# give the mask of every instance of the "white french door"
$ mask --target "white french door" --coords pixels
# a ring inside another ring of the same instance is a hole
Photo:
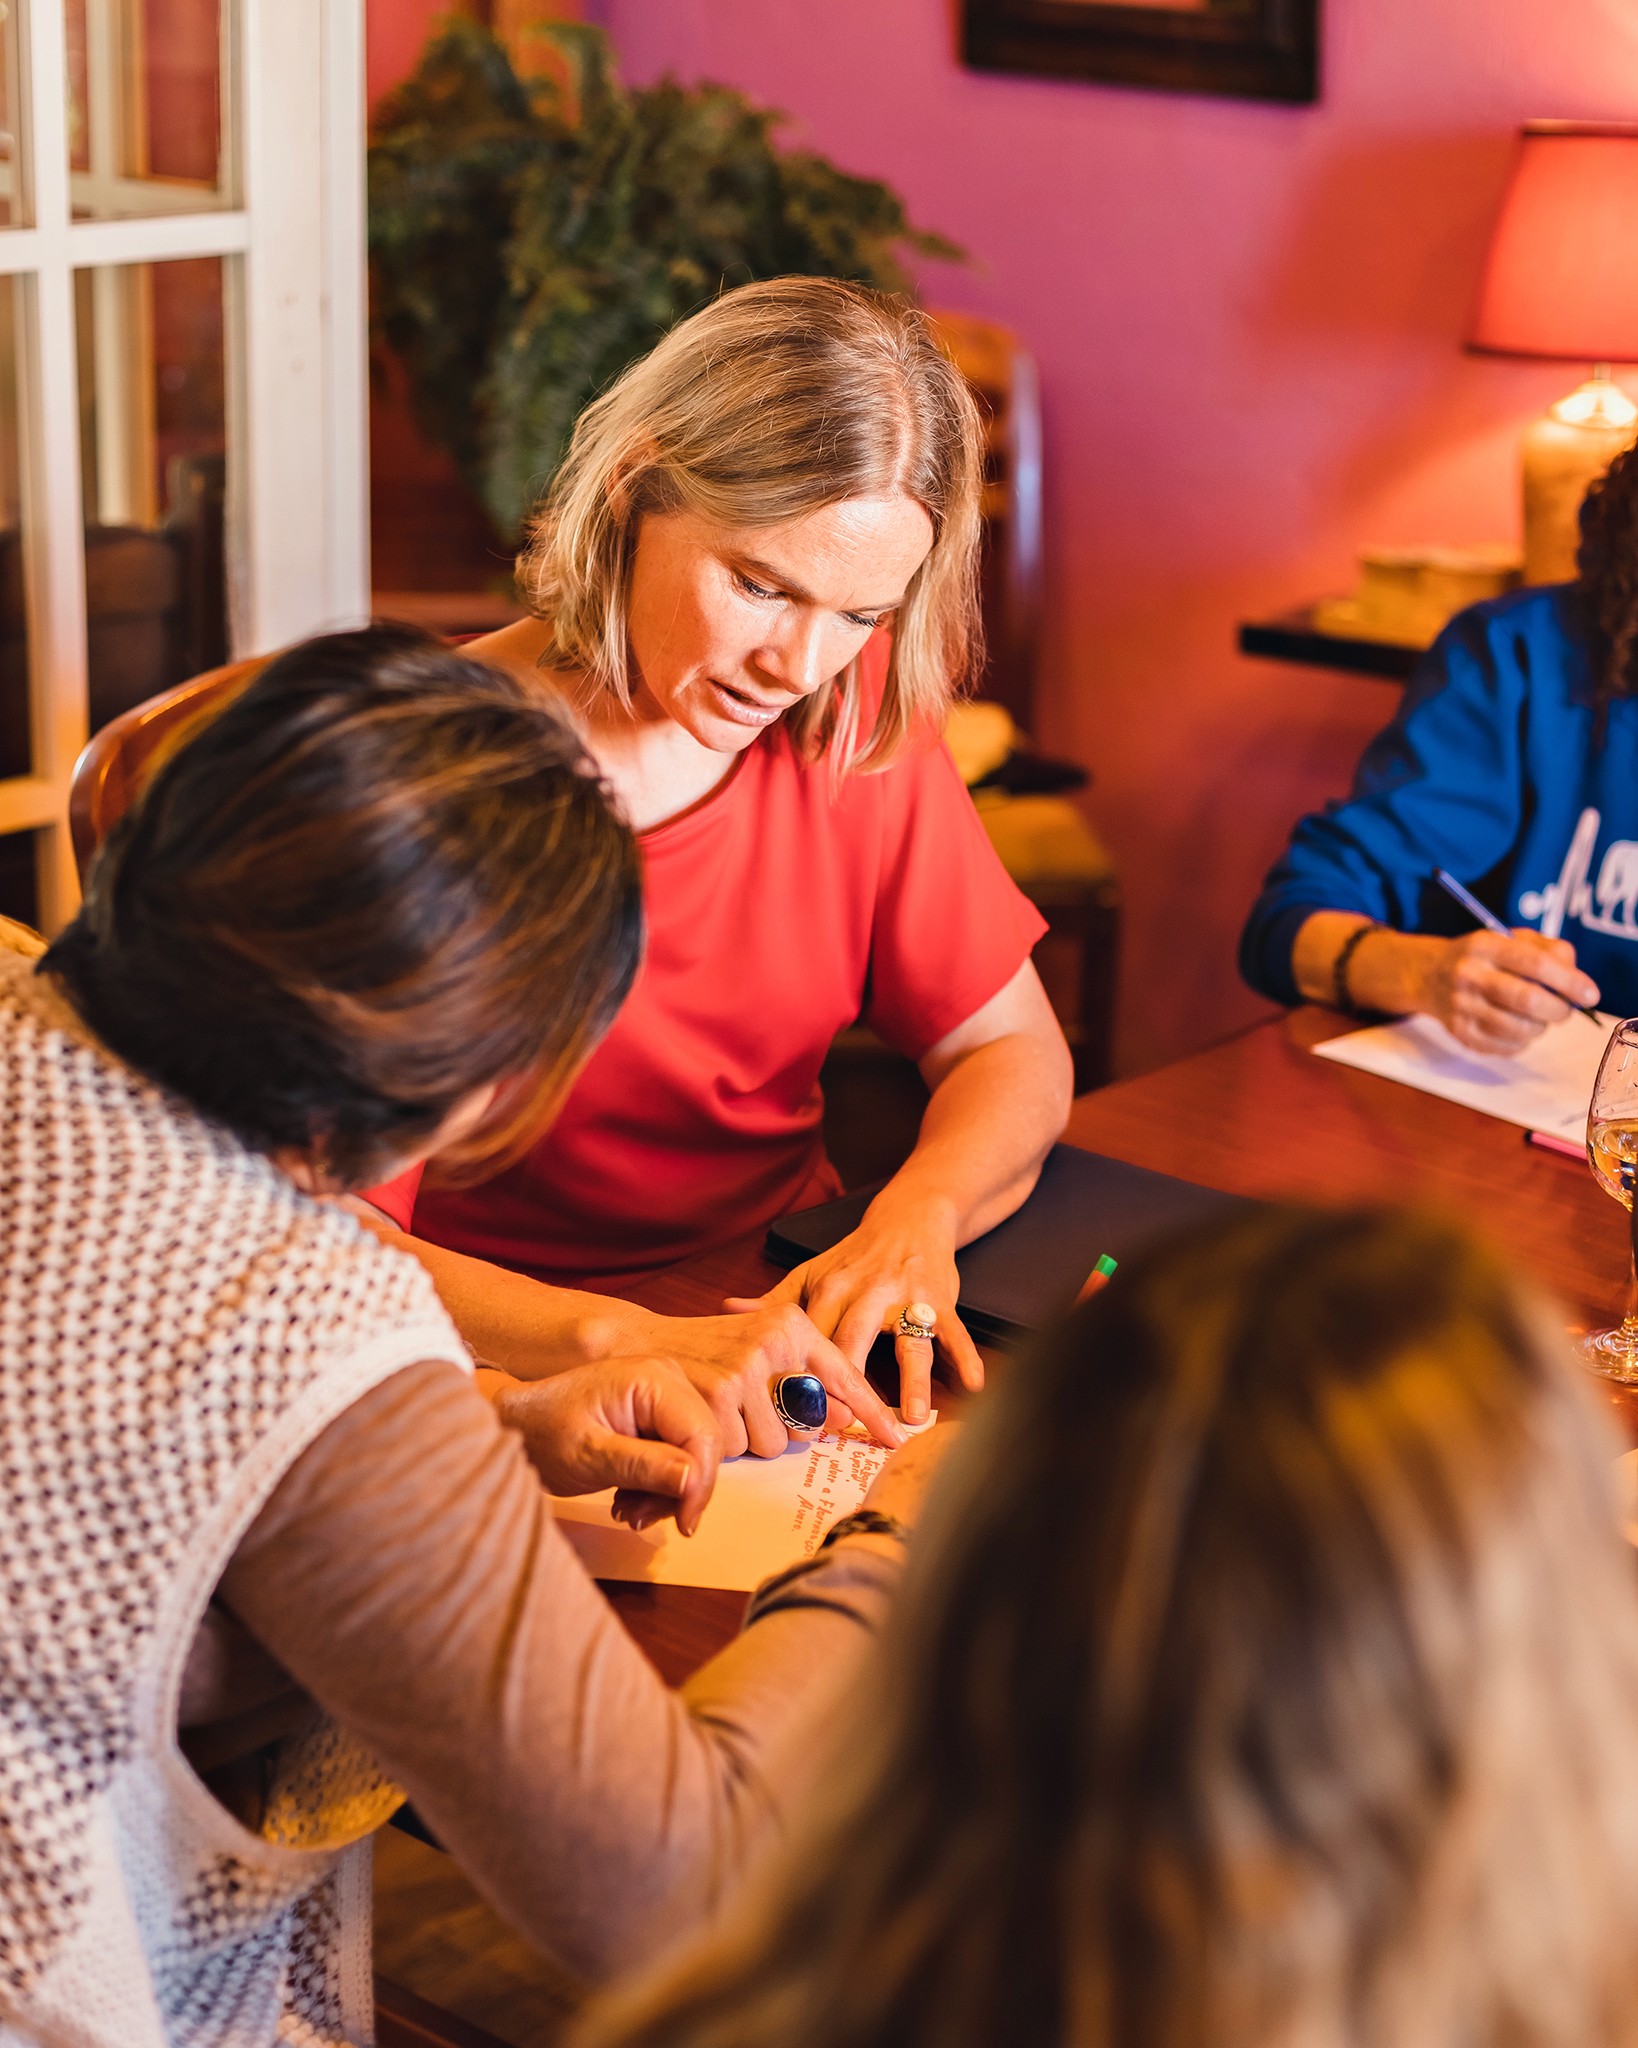
[[[219,660],[368,615],[362,20],[360,0],[0,0],[0,834],[33,834],[40,923],[54,930],[78,901],[65,815],[69,776],[93,721]]]

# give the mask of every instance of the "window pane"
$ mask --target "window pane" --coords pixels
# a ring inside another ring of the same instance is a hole
[[[27,225],[25,168],[22,145],[23,92],[19,62],[19,15],[25,0],[0,0],[0,226]]]
[[[225,393],[222,258],[199,259],[103,268],[76,273],[78,360],[86,546],[90,723],[93,731],[119,713],[228,657],[224,555]]]
[[[28,676],[28,644],[20,521],[17,316],[20,280],[0,278],[0,777],[27,774],[32,766]]]
[[[235,203],[233,168],[223,130],[223,50],[228,11],[237,0],[67,0],[69,140],[73,211],[76,218],[104,218],[196,211]]]
[[[28,693],[28,648],[20,522],[16,301],[20,286],[16,279],[0,279],[0,777],[29,773],[32,755]],[[30,925],[39,924],[35,878],[34,833],[0,834],[0,914]]]
[[[37,929],[39,925],[35,864],[35,835],[32,831],[0,835],[0,915]]]

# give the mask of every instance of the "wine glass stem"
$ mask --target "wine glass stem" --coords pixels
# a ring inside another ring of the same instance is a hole
[[[1627,1296],[1621,1331],[1627,1362],[1630,1367],[1638,1368],[1638,1234],[1629,1233],[1629,1270]]]

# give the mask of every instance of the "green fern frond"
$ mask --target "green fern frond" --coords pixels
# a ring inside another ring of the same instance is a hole
[[[773,138],[783,117],[718,84],[685,87],[670,77],[639,91],[621,86],[605,35],[581,23],[540,25],[562,57],[569,88],[520,80],[501,41],[476,23],[459,18],[442,23],[413,74],[378,109],[369,151],[369,232],[376,330],[405,364],[420,425],[455,458],[503,538],[513,543],[556,469],[580,410],[678,321],[733,284],[794,273],[840,277],[908,293],[907,253],[960,259],[956,245],[912,227],[898,198],[885,184],[851,176],[813,153],[780,150]]]

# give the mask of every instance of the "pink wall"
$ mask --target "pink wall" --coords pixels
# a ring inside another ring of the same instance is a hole
[[[1040,740],[1095,767],[1092,813],[1122,862],[1128,905],[1119,1059],[1126,1071],[1157,1063],[1261,1013],[1234,973],[1233,951],[1244,909],[1295,815],[1344,786],[1359,746],[1393,706],[1388,686],[1245,660],[1233,652],[1234,621],[1348,585],[1360,543],[1516,537],[1514,441],[1526,421],[1576,379],[1562,368],[1465,357],[1458,346],[1491,215],[1505,178],[1511,130],[1530,115],[1638,117],[1638,7],[1630,0],[1325,0],[1324,102],[1307,110],[968,73],[957,65],[951,0],[592,0],[636,82],[667,70],[729,81],[796,116],[795,133],[851,168],[895,183],[919,220],[962,241],[976,268],[929,267],[923,281],[931,299],[1011,323],[1040,358],[1047,424],[1049,583]]]
[[[486,22],[505,34],[509,24],[523,25],[548,18],[579,19],[582,14],[581,0],[365,0],[367,100],[372,106],[382,93],[409,75],[436,24],[453,15],[465,15]]]
[[[366,87],[369,104],[411,72],[436,21],[447,14],[473,11],[449,0],[366,0]]]

